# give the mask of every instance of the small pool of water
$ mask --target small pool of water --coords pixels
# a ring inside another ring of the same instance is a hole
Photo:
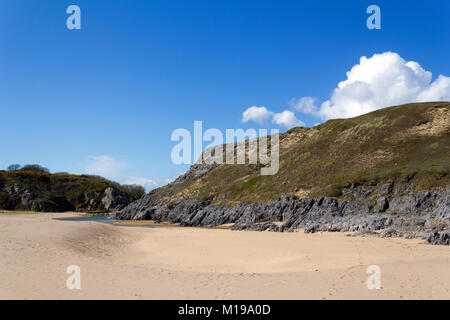
[[[55,220],[66,221],[93,221],[109,223],[113,224],[116,220],[113,218],[109,216],[99,215],[94,215],[92,216],[73,217],[63,218],[55,218]]]
[[[92,221],[106,223],[110,224],[114,224],[114,222],[119,221],[109,216],[98,215],[95,215],[91,216],[72,217],[64,218],[55,218],[55,220],[66,221]],[[182,226],[178,225],[156,224],[117,224],[114,226],[131,227],[145,227],[149,228],[170,227],[180,227]]]

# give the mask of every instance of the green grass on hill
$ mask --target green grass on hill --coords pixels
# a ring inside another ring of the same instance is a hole
[[[426,189],[449,185],[450,153],[450,102],[434,102],[409,104],[381,109],[355,118],[331,120],[312,128],[294,128],[280,136],[280,171],[274,176],[261,176],[258,166],[221,164],[197,181],[186,181],[180,184],[161,188],[154,193],[157,196],[175,199],[182,196],[189,196],[204,199],[213,199],[215,204],[233,203],[242,201],[253,202],[275,199],[281,195],[297,195],[303,197],[327,196],[342,197],[342,189],[352,184],[377,184],[390,180],[400,183],[408,183],[417,190]]]

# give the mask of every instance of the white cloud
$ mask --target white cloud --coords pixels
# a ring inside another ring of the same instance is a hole
[[[387,52],[379,54],[375,54],[371,57],[361,57],[359,63],[355,65],[346,73],[347,79],[338,83],[330,98],[318,106],[315,98],[306,96],[299,99],[291,99],[288,103],[292,111],[286,110],[280,113],[274,113],[263,107],[253,106],[244,111],[242,121],[246,122],[251,120],[261,124],[271,118],[273,123],[288,128],[306,125],[298,119],[293,111],[308,114],[324,120],[335,118],[349,118],[370,112],[385,107],[416,102],[439,101],[450,101],[450,77],[439,75],[433,82],[432,73],[422,68],[418,62],[405,60],[398,54],[394,52]]]
[[[376,54],[369,58],[364,56],[360,58],[360,63],[354,66],[347,73],[347,79],[339,83],[334,90],[330,99],[324,102],[316,113],[321,119],[340,118],[346,118],[360,115],[380,108],[407,103],[416,102],[450,100],[450,78],[442,75],[432,82],[432,73],[423,69],[418,62],[411,61],[407,62],[399,54],[392,52],[386,52],[381,54]],[[308,113],[311,109],[305,108],[301,112]]]
[[[167,184],[171,182],[171,180],[169,179],[150,179],[142,177],[136,177],[131,176],[124,178],[121,183],[129,185],[139,185],[144,187],[145,188],[147,192],[151,190]]]
[[[93,175],[97,175],[113,180],[118,179],[121,175],[126,166],[126,164],[117,161],[113,158],[107,155],[102,155],[98,156],[89,156],[89,163],[85,165],[85,171],[89,174]]]
[[[289,101],[289,105],[296,111],[306,114],[315,114],[318,110],[316,103],[316,99],[311,97],[303,97],[299,99],[292,99]]]
[[[262,125],[272,117],[272,122],[280,126],[286,127],[287,129],[297,126],[303,126],[305,125],[302,121],[298,120],[293,112],[289,110],[286,110],[280,113],[275,113],[271,111],[264,107],[252,106],[243,112],[242,122],[253,121],[261,125]]]
[[[446,101],[450,100],[450,78],[442,75],[440,75],[436,80],[432,82],[430,86],[421,92],[418,97],[418,101],[427,101],[446,100]]]
[[[243,112],[242,118],[242,122],[254,121],[255,122],[261,125],[263,124],[275,114],[264,107],[262,107],[252,106]]]
[[[147,192],[151,190],[171,182],[171,179],[150,179],[142,177],[128,176],[124,173],[127,166],[127,164],[123,162],[118,161],[112,157],[107,155],[101,155],[99,156],[88,156],[89,161],[84,167],[84,171],[88,174],[93,175],[97,175],[118,182],[122,184],[134,184],[143,186]]]
[[[295,113],[289,110],[282,111],[284,112],[274,114],[272,121],[274,123],[280,126],[286,127],[288,129],[298,126],[306,126],[303,122],[296,118]]]

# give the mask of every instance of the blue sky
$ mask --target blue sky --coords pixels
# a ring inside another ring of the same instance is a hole
[[[423,69],[432,73],[432,82],[440,75],[450,76],[449,1],[204,1],[10,0],[0,2],[0,105],[2,141],[0,168],[5,168],[12,163],[40,163],[55,172],[100,173],[125,183],[138,178],[148,184],[152,179],[158,183],[174,177],[189,167],[172,165],[170,154],[175,143],[170,141],[170,134],[177,128],[193,129],[193,120],[202,120],[204,128],[274,128],[287,129],[268,119],[266,123],[242,122],[243,112],[252,106],[264,107],[273,114],[294,108],[291,98],[314,97],[316,112],[295,112],[295,118],[310,126],[342,112],[325,112],[320,105],[330,99],[335,110],[339,110],[339,103],[331,99],[339,82],[347,79],[346,72],[359,63],[361,56],[371,57],[378,53],[393,52],[402,58],[393,58],[401,73],[403,60],[418,62]],[[81,8],[82,30],[66,29],[66,7],[75,3]],[[381,30],[369,30],[366,26],[366,7],[376,3],[381,9]],[[403,94],[398,101],[420,97],[438,97],[423,83],[424,94]],[[440,97],[447,97],[448,87],[446,78],[438,84]],[[411,84],[424,80],[413,78]]]

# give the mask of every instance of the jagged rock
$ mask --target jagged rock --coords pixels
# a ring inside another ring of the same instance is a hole
[[[192,165],[188,171],[184,174],[177,178],[172,184],[178,184],[185,181],[197,179],[201,177],[213,169],[218,166],[215,164],[206,164],[202,163],[200,164],[196,164]]]
[[[111,187],[110,187],[104,190],[104,196],[101,200],[101,202],[106,210],[108,211],[112,211],[119,210],[125,207],[129,204],[130,204],[130,200],[115,189]]]
[[[402,236],[402,234],[393,228],[389,228],[384,230],[379,234],[380,237],[385,238],[398,237]]]
[[[383,197],[381,198],[379,198],[376,205],[375,204],[374,211],[377,212],[386,212],[386,211],[389,207],[389,203],[387,199],[388,198]]]
[[[392,192],[393,188],[393,182],[388,182],[390,183],[383,184],[380,189],[380,194],[383,195],[388,195]]]
[[[278,136],[280,140],[279,157],[283,167],[273,178],[257,178],[254,174],[262,164],[246,165],[237,170],[228,170],[228,166],[197,162],[189,171],[174,182],[147,195],[115,214],[118,219],[153,219],[157,221],[177,222],[187,226],[216,226],[222,224],[233,224],[232,230],[267,230],[292,232],[303,228],[306,232],[327,231],[347,231],[365,234],[387,229],[383,236],[423,237],[434,232],[443,232],[450,229],[450,189],[447,176],[436,167],[433,158],[418,152],[416,161],[420,161],[422,169],[411,166],[410,141],[418,148],[425,148],[436,141],[436,160],[443,161],[447,151],[441,141],[447,138],[450,103],[444,102],[437,103],[404,105],[399,109],[388,108],[350,120],[341,120],[311,128],[294,128]],[[439,130],[427,139],[418,139],[415,123],[425,118],[433,121],[439,109]],[[396,167],[409,173],[400,177],[387,166],[386,159],[396,159]],[[231,156],[230,152],[238,151],[234,143],[226,146],[224,156]],[[314,194],[328,196],[311,199],[295,197],[291,194],[310,196]],[[416,192],[426,185],[445,186]],[[254,203],[276,196],[283,196],[264,203]],[[337,177],[341,177],[342,185],[331,184]],[[311,167],[314,174],[301,173]],[[396,116],[402,117],[401,125],[397,124]],[[238,203],[242,198],[252,203]],[[222,152],[219,145],[213,153]],[[178,184],[188,181],[195,183],[182,185]],[[202,157],[211,153],[205,150]],[[348,149],[351,155],[341,151]],[[219,203],[228,205],[213,205]]]
[[[15,185],[9,185],[4,188],[6,192],[10,195],[19,197],[21,202],[22,206],[28,208],[31,204],[31,203],[35,198],[35,196],[28,190],[24,189],[21,185],[17,184],[13,184]]]
[[[31,194],[28,190],[24,190],[24,191],[21,196],[21,202],[24,207],[28,207],[35,198],[33,194]]]
[[[306,232],[331,231],[336,232],[341,231],[358,232],[358,234],[371,234],[378,230],[387,230],[380,233],[381,237],[399,236],[423,238],[427,233],[449,229],[450,223],[449,201],[450,187],[438,190],[426,192],[425,191],[398,194],[398,199],[392,194],[393,199],[390,203],[385,197],[380,198],[374,210],[379,213],[371,213],[370,206],[358,201],[343,200],[339,201],[333,198],[322,197],[315,199],[300,199],[294,196],[282,196],[275,200],[257,204],[239,203],[235,205],[211,205],[211,201],[202,201],[190,198],[177,199],[174,203],[166,200],[158,200],[151,193],[114,214],[117,219],[152,219],[158,221],[167,221],[185,226],[205,226],[212,227],[224,224],[233,224],[231,230],[280,231],[290,232],[302,229]],[[428,242],[435,244],[446,244],[445,235],[441,238]],[[405,203],[404,197],[412,201],[413,205]],[[394,210],[401,213],[383,213],[381,212]]]
[[[20,185],[15,184],[13,185],[9,185],[4,188],[10,195],[17,194],[21,192],[22,188]]]
[[[450,239],[450,231],[445,231],[447,232],[435,232],[429,235],[428,239],[427,237],[427,242],[431,244],[438,245],[449,245]]]

